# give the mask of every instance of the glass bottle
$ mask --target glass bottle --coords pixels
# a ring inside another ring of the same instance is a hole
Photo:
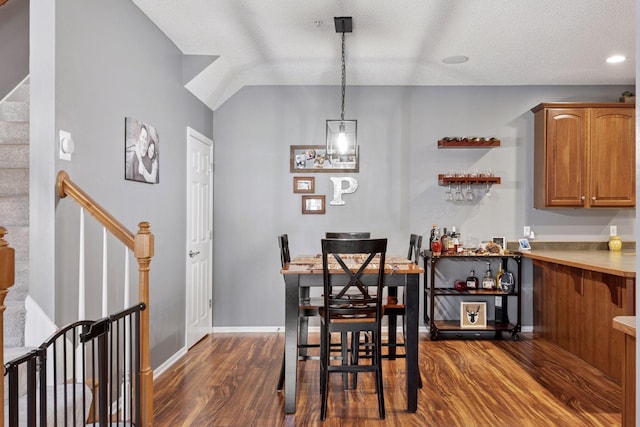
[[[495,289],[496,284],[495,279],[492,274],[492,272],[490,266],[490,262],[487,262],[487,269],[483,278],[482,284],[482,288],[485,289]]]
[[[439,230],[434,223],[434,227],[430,244],[431,250],[432,251],[434,256],[440,256],[441,254],[442,246],[440,240]]]
[[[501,283],[500,281],[503,274],[503,269],[502,262],[503,261],[499,262],[499,269],[497,273],[495,278],[496,288],[499,288]]]
[[[447,232],[447,228],[444,228],[442,233],[441,240],[440,239],[441,243],[442,252],[443,254],[447,254],[449,250],[449,236]]]
[[[477,277],[475,276],[475,272],[473,269],[470,271],[470,275],[466,280],[466,287],[469,289],[478,289],[479,287],[479,281]]]

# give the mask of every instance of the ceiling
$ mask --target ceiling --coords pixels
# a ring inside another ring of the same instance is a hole
[[[168,36],[185,55],[203,55],[208,60],[197,71],[203,71],[185,84],[187,88],[214,110],[241,88],[248,85],[340,85],[341,34],[335,32],[333,16],[353,16],[353,32],[346,34],[347,85],[414,85],[418,86],[481,85],[635,84],[635,0],[293,0],[132,0]],[[444,64],[443,58],[459,55],[469,56],[469,61],[461,64]],[[612,54],[625,55],[628,59],[622,64],[608,64],[604,60]]]

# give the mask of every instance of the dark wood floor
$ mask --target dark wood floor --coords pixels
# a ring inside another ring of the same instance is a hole
[[[384,380],[387,420],[378,420],[376,394],[371,376],[362,374],[357,390],[343,391],[340,376],[331,377],[328,416],[325,422],[319,421],[320,403],[317,360],[301,362],[299,367],[297,412],[289,416],[283,413],[284,395],[276,390],[284,342],[283,334],[266,333],[262,334],[215,334],[205,338],[193,348],[168,371],[155,381],[154,425],[161,426],[372,426],[613,426],[621,424],[621,387],[599,371],[563,350],[541,339],[533,339],[532,334],[521,334],[521,341],[432,341],[421,335],[420,350],[420,366],[425,387],[419,391],[417,414],[406,413],[404,359],[384,362]]]

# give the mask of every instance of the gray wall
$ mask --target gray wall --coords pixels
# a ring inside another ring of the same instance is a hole
[[[130,0],[58,0],[54,12],[47,23],[55,33],[47,36],[55,41],[55,55],[33,73],[55,82],[55,91],[44,100],[35,97],[34,109],[48,106],[54,96],[55,126],[33,142],[47,154],[45,185],[47,194],[53,195],[55,174],[59,169],[66,169],[74,181],[132,231],[137,231],[139,221],[149,221],[155,236],[155,255],[151,264],[150,288],[151,354],[152,367],[156,367],[185,346],[185,283],[186,127],[191,127],[208,136],[212,136],[212,112],[182,86],[182,54]],[[39,303],[45,307],[59,325],[76,319],[78,299],[77,290],[78,228],[79,208],[72,200],[55,200],[55,296],[47,291],[36,291]],[[124,180],[124,133],[125,117],[134,117],[157,128],[160,140],[160,184],[153,185]],[[87,214],[86,225],[87,243],[87,318],[100,317],[101,252],[101,227]],[[124,249],[113,237],[109,242],[109,280],[117,285],[123,282]],[[61,129],[72,132],[76,148],[71,162],[57,160],[57,132]],[[121,309],[124,298],[120,284],[109,293],[109,312]],[[131,266],[132,302],[137,301],[137,265],[133,259]],[[50,211],[36,217],[38,225],[50,221]],[[35,0],[32,5],[42,10],[48,6]],[[52,204],[44,209],[53,210]],[[49,283],[35,286],[48,287]]]
[[[29,0],[11,0],[0,7],[0,58],[4,58],[0,63],[0,99],[4,98],[13,88],[29,74]]]
[[[494,236],[504,236],[511,242],[520,237],[523,225],[532,225],[538,240],[608,240],[608,225],[615,224],[625,240],[635,240],[635,209],[542,211],[533,209],[533,115],[529,110],[540,102],[563,101],[616,101],[622,91],[634,87],[537,86],[511,87],[347,87],[345,118],[358,120],[358,139],[360,147],[360,174],[349,174],[360,182],[356,193],[344,196],[345,206],[327,206],[326,215],[301,215],[301,196],[292,192],[292,177],[306,175],[289,173],[289,145],[323,145],[325,136],[325,119],[339,117],[339,89],[335,87],[245,87],[218,109],[214,114],[215,159],[214,268],[214,327],[283,326],[284,283],[280,274],[277,234],[288,233],[292,254],[319,254],[319,241],[326,230],[366,230],[389,239],[390,253],[405,254],[409,233],[414,232],[426,235],[434,222],[442,227],[456,226],[464,238],[488,239]],[[444,201],[445,188],[438,185],[436,175],[452,168],[471,170],[476,167],[493,169],[502,179],[490,198],[481,198],[471,205],[455,205]],[[446,136],[495,136],[502,141],[501,147],[489,149],[437,149],[437,140]],[[525,300],[524,325],[531,325],[531,265],[525,265]],[[345,175],[318,173],[316,177],[316,193],[326,195],[329,202],[333,193],[329,177]],[[453,267],[437,280],[464,278],[468,275],[470,266]],[[237,260],[245,260],[252,268],[238,268]],[[475,270],[480,276],[486,267],[479,262]]]

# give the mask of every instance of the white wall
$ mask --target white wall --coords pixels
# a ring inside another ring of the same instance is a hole
[[[493,236],[505,236],[510,242],[520,237],[523,225],[532,225],[539,240],[603,241],[608,239],[608,226],[615,223],[624,240],[635,240],[635,209],[542,211],[533,209],[533,115],[529,110],[541,102],[564,101],[616,101],[622,91],[632,89],[628,87],[541,86],[521,87],[347,87],[345,119],[358,119],[358,136],[361,157],[359,174],[347,174],[359,180],[357,193],[344,196],[346,206],[336,207],[327,205],[326,215],[301,215],[301,196],[292,192],[292,177],[306,175],[289,173],[289,145],[323,145],[325,136],[325,119],[339,117],[339,87],[245,87],[214,113],[215,162],[214,265],[214,327],[253,326],[281,326],[284,322],[284,284],[280,274],[277,235],[288,232],[292,255],[320,253],[320,238],[328,230],[365,230],[389,238],[390,253],[405,254],[409,234],[415,232],[427,235],[432,223],[445,227],[457,226],[464,238],[488,239]],[[451,168],[468,169],[493,168],[503,181],[494,187],[492,198],[481,198],[472,205],[455,205],[444,201],[445,188],[438,185],[436,176]],[[501,147],[488,149],[437,149],[437,140],[446,136],[494,136],[501,140]],[[344,175],[317,173],[316,192],[331,198],[333,193],[329,177]],[[526,284],[524,325],[532,325],[530,277]],[[465,278],[470,270],[466,267],[450,274]],[[475,271],[480,274],[485,270],[481,262]]]

